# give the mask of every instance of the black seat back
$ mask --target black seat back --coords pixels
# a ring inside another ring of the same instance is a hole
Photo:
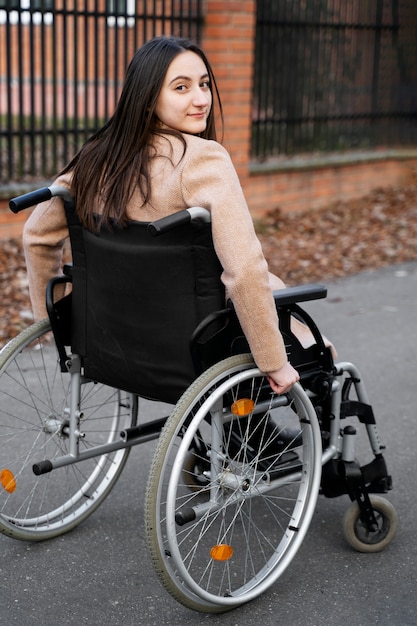
[[[174,403],[199,373],[190,353],[190,341],[194,330],[207,315],[218,309],[224,308],[224,290],[220,280],[221,268],[213,247],[210,225],[198,221],[183,225],[154,238],[148,231],[147,223],[131,222],[123,229],[101,229],[95,234],[82,227],[71,204],[65,203],[70,232],[73,258],[73,278],[71,346],[74,353],[81,355],[85,374],[88,378],[150,398]]]

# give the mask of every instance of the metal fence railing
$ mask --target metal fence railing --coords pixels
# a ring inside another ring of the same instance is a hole
[[[190,37],[199,40],[202,21],[202,0],[67,0],[0,0],[0,184],[12,181],[23,181],[51,177],[72,157],[81,145],[111,114],[118,97],[127,65],[134,52],[145,40],[160,34],[172,34]]]
[[[258,0],[254,81],[252,155],[256,160],[282,155],[362,149],[374,149],[417,144],[417,2],[413,0],[294,0],[290,1]]]
[[[277,156],[359,149],[377,149],[417,144],[417,1],[410,0],[257,0],[252,132],[252,158],[261,161]],[[163,33],[179,34],[201,40],[204,0],[0,0],[0,184],[52,177],[112,112],[119,93],[126,66],[135,49],[152,36]]]

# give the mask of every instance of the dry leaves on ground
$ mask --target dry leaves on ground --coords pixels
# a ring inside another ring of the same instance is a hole
[[[258,228],[259,237],[271,270],[292,285],[321,280],[327,280],[389,265],[417,259],[417,184],[400,189],[377,190],[360,200],[338,203],[329,208],[300,214],[283,215],[278,211],[270,213]]]
[[[1,296],[0,305],[0,347],[7,340],[14,336],[29,324],[32,320],[32,316],[28,292],[28,287],[24,257],[20,240],[16,239],[12,239],[0,242],[0,292]]]

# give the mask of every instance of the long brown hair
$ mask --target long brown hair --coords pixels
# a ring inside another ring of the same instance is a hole
[[[126,221],[126,208],[134,188],[138,186],[142,195],[144,204],[149,201],[151,190],[148,162],[151,155],[151,135],[160,133],[155,107],[168,68],[173,59],[181,52],[188,50],[196,53],[206,65],[210,80],[210,89],[216,97],[222,121],[222,108],[219,94],[212,69],[203,51],[195,44],[187,39],[171,37],[155,37],[137,50],[128,67],[121,95],[113,115],[104,126],[89,139],[70,163],[60,173],[72,172],[71,188],[78,214],[83,224],[92,231],[95,227],[93,213],[98,201],[102,207],[101,224],[109,224],[110,220],[121,227]],[[216,140],[215,114],[212,106],[208,117],[205,131],[199,135],[204,138]],[[170,129],[169,133],[178,137],[183,143],[185,152],[186,146],[185,141],[180,132]]]

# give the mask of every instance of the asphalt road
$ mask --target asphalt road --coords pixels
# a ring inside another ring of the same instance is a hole
[[[320,497],[310,530],[297,556],[282,578],[263,597],[230,613],[214,616],[193,613],[172,600],[161,587],[151,567],[144,538],[143,499],[152,443],[133,450],[123,475],[108,499],[92,517],[70,534],[44,543],[30,544],[0,536],[0,626],[57,626],[61,625],[124,626],[198,625],[251,626],[256,624],[298,626],[406,626],[417,625],[416,594],[417,590],[416,503],[417,445],[417,323],[417,262],[362,274],[328,284],[328,300],[311,303],[307,307],[322,329],[335,343],[341,360],[352,360],[362,371],[383,441],[387,444],[386,460],[394,481],[394,490],[387,495],[398,512],[400,523],[397,538],[384,552],[372,555],[356,553],[343,541],[341,519],[349,503],[346,497],[327,499]]]

